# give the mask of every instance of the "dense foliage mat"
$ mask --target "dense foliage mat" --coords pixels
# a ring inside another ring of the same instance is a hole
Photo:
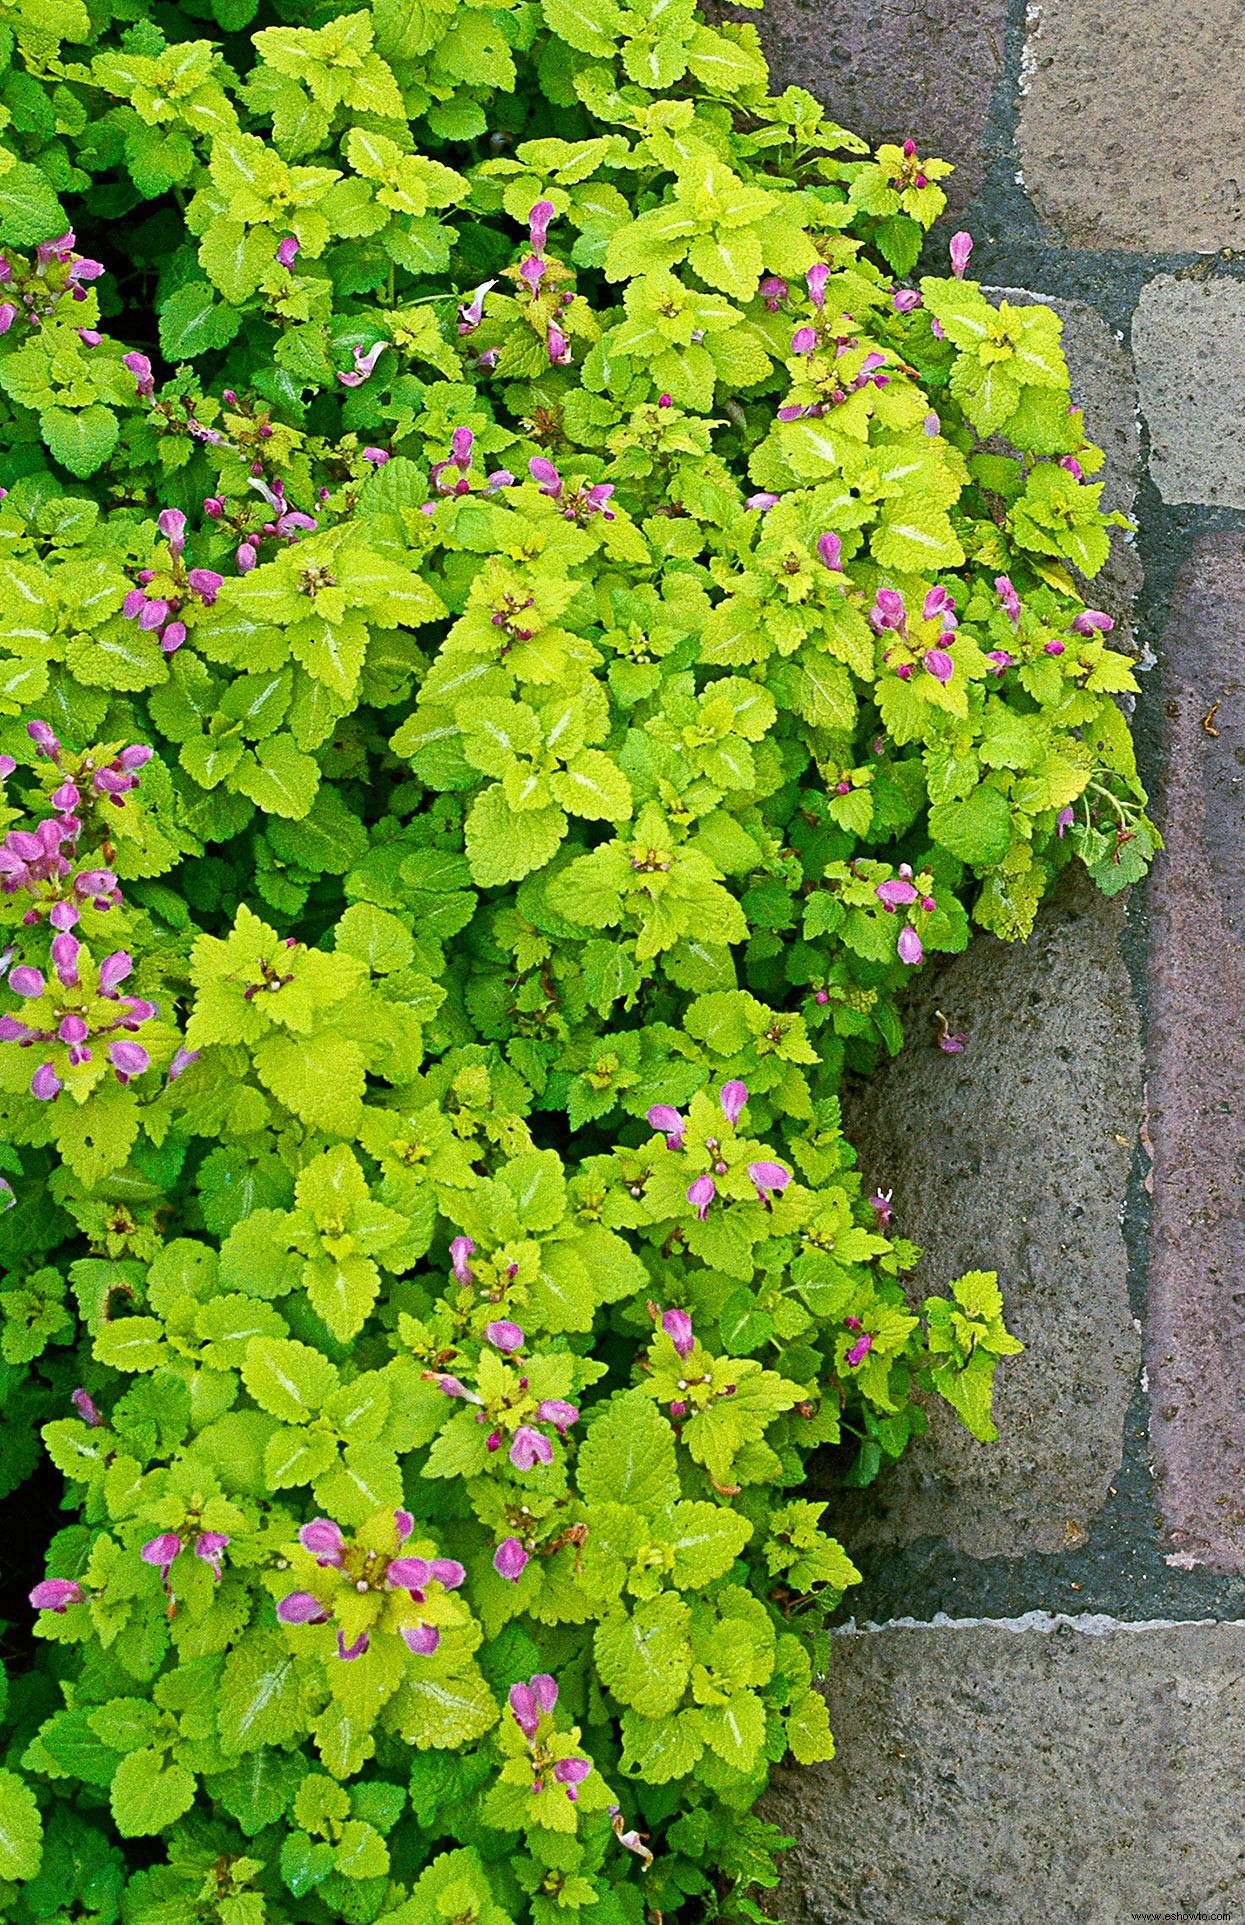
[[[1076,853],[1108,891],[1139,875],[1153,847],[1119,696],[1133,677],[1076,585],[1104,562],[1108,528],[1051,312],[993,306],[967,276],[969,237],[952,242],[952,272],[910,282],[948,170],[905,144],[870,153],[797,88],[773,98],[752,26],[706,26],[689,1],[5,0],[0,24],[0,748],[2,1444],[10,1688],[0,1783],[0,1902],[9,1918],[151,1925],[658,1919],[684,1905],[754,1918],[780,1836],[752,1812],[772,1760],[828,1757],[824,1618],[857,1574],[801,1489],[810,1452],[828,1446],[847,1482],[867,1483],[943,1399],[986,1442],[994,1360],[1014,1350],[988,1270],[921,1302],[902,1281],[918,1257],[863,1188],[838,1124],[840,1079],[901,1045],[896,996],[926,951],[962,949],[971,923],[1022,939],[1056,870]]]

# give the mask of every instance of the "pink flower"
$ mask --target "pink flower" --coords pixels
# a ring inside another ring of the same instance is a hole
[[[371,378],[380,355],[390,343],[384,341],[375,344],[365,352],[358,345],[351,349],[354,367],[352,372],[337,372],[337,379],[342,385],[352,388],[358,388]]]
[[[954,619],[955,601],[941,585],[927,591],[923,604],[922,615],[924,620],[930,621],[941,615],[944,631],[957,625]]]
[[[496,284],[495,278],[478,286],[467,303],[459,307],[458,333],[463,336],[472,332],[481,324],[483,316],[483,304],[485,296]]]
[[[377,469],[387,464],[391,457],[387,451],[374,447],[367,447],[361,450],[361,458]]]
[[[744,504],[746,511],[757,510],[763,513],[775,506],[780,499],[778,495],[766,492],[761,492],[748,497]]]
[[[538,456],[530,458],[528,465],[529,474],[533,480],[537,482],[541,494],[555,500],[560,498],[563,486],[562,478],[554,464],[544,457]]]
[[[816,552],[819,559],[827,569],[833,572],[841,572],[841,539],[835,532],[827,532],[819,536],[816,545]]]
[[[546,274],[546,263],[541,259],[533,255],[528,257],[520,264],[519,275],[533,296],[537,295],[541,281]]]
[[[0,336],[7,334],[18,314],[18,309],[14,303],[6,301],[0,304]]]
[[[1062,838],[1068,828],[1072,826],[1074,819],[1074,812],[1072,806],[1066,806],[1059,810],[1056,819],[1057,837]]]
[[[493,1566],[499,1576],[510,1582],[517,1582],[529,1560],[529,1555],[518,1538],[513,1536],[505,1538],[498,1546],[493,1557]]]
[[[573,1803],[577,1800],[576,1786],[585,1779],[592,1769],[591,1760],[571,1757],[558,1760],[553,1766],[553,1775],[556,1781],[565,1787],[567,1799]]]
[[[339,1629],[336,1636],[337,1654],[342,1661],[349,1661],[357,1658],[365,1653],[369,1647],[369,1636],[367,1631],[362,1631],[350,1646],[346,1646],[342,1633]]]
[[[703,1220],[707,1216],[708,1209],[716,1194],[716,1190],[712,1177],[707,1174],[702,1174],[695,1179],[686,1192],[687,1200],[695,1208],[698,1219]]]
[[[1044,654],[1054,657],[1061,656],[1065,651],[1065,644],[1060,640],[1050,640],[1044,646]]]
[[[682,1150],[686,1125],[685,1120],[677,1110],[666,1104],[653,1104],[646,1113],[646,1120],[651,1127],[665,1133],[667,1149]]]
[[[103,1426],[103,1419],[89,1394],[83,1388],[77,1388],[71,1395],[71,1400],[81,1419],[91,1428]]]
[[[475,1246],[473,1240],[464,1235],[460,1235],[451,1241],[449,1248],[453,1278],[461,1285],[467,1285],[473,1281],[473,1274],[466,1259],[474,1252]]]
[[[824,308],[826,284],[830,276],[830,266],[820,262],[813,265],[806,273],[806,282],[810,299],[815,308],[820,311]]]
[[[520,1350],[525,1341],[525,1334],[519,1325],[509,1320],[496,1320],[486,1325],[485,1336],[492,1345],[505,1355]]]
[[[509,1453],[509,1461],[518,1469],[525,1472],[533,1469],[538,1462],[548,1466],[552,1461],[552,1446],[544,1434],[525,1423],[517,1428]]]
[[[876,1229],[882,1233],[888,1228],[892,1212],[893,1191],[884,1193],[877,1191],[867,1199],[876,1216]]]
[[[1112,631],[1115,625],[1113,619],[1103,611],[1086,609],[1076,615],[1071,624],[1071,631],[1082,636],[1088,636],[1098,632],[1106,633]]]
[[[124,1086],[133,1078],[144,1073],[150,1065],[150,1058],[146,1049],[136,1043],[121,1040],[110,1043],[107,1054],[119,1081]]]
[[[542,1714],[551,1714],[557,1704],[558,1690],[556,1682],[549,1674],[536,1674],[525,1684],[517,1683],[511,1686],[508,1695],[510,1709],[524,1736],[530,1740],[535,1737]]]
[[[914,966],[922,961],[923,947],[920,938],[914,929],[908,925],[900,930],[897,943],[897,953],[900,960],[907,965]]]
[[[45,1063],[37,1069],[31,1079],[30,1092],[37,1100],[44,1101],[53,1100],[59,1093],[63,1085],[50,1063]]]
[[[897,289],[892,296],[892,307],[897,314],[905,315],[913,311],[922,304],[922,296],[918,291],[906,289]]]
[[[789,290],[787,282],[779,277],[770,276],[760,282],[758,293],[763,300],[765,307],[771,312],[776,312],[780,304],[787,299]]]
[[[245,541],[239,544],[236,553],[236,563],[239,574],[245,574],[250,572],[256,567],[258,560],[258,551],[256,545],[250,541]]]
[[[748,1176],[756,1188],[759,1200],[765,1201],[768,1196],[781,1193],[792,1180],[791,1173],[782,1165],[772,1161],[758,1161],[747,1165]]]
[[[915,902],[917,893],[916,889],[902,870],[899,877],[882,882],[876,886],[875,893],[888,912],[894,912],[897,908]],[[912,872],[908,868],[908,877]]]
[[[161,1534],[144,1544],[139,1552],[142,1561],[159,1569],[162,1582],[166,1580],[172,1564],[182,1549],[182,1542],[177,1533],[170,1531]]]
[[[861,1364],[872,1347],[873,1341],[872,1335],[866,1333],[859,1337],[846,1353],[845,1361],[849,1367],[854,1368]]]
[[[719,1100],[725,1119],[734,1127],[748,1099],[747,1086],[741,1081],[733,1079],[723,1084],[719,1093]]]
[[[987,652],[986,659],[993,664],[992,672],[1001,676],[1009,666],[1013,665],[1014,659],[1006,650],[993,650]]]
[[[343,1562],[344,1540],[340,1528],[333,1520],[317,1518],[304,1525],[298,1534],[301,1547],[316,1557],[317,1564],[323,1567],[341,1568]]]
[[[924,434],[928,438],[936,437],[940,433],[941,425],[940,418],[936,412],[931,410],[924,416],[922,425]]]
[[[161,511],[157,519],[158,529],[168,542],[172,553],[175,558],[182,553],[185,543],[186,516],[181,510],[170,508]]]
[[[952,237],[949,246],[949,250],[952,272],[955,278],[963,280],[973,246],[972,236],[966,231],[961,230]]]
[[[556,324],[551,324],[548,330],[546,346],[549,362],[553,365],[569,365],[572,359],[572,350],[567,338]]]
[[[291,1625],[328,1622],[329,1614],[319,1600],[308,1592],[295,1592],[280,1600],[276,1607],[276,1615],[280,1624]]]
[[[876,592],[874,605],[866,617],[876,632],[891,630],[902,633],[906,625],[906,612],[903,597],[898,591],[880,588]]]
[[[46,1579],[37,1584],[29,1594],[29,1602],[36,1610],[49,1610],[58,1615],[64,1615],[69,1605],[84,1601],[84,1593],[78,1582],[62,1579]]]
[[[160,630],[158,638],[160,650],[167,655],[175,653],[185,641],[187,633],[186,625],[180,621],[172,621]]]
[[[438,1627],[421,1623],[420,1624],[400,1627],[399,1634],[412,1653],[418,1655],[430,1655],[438,1648],[441,1634]]]
[[[669,1338],[680,1358],[686,1358],[694,1348],[695,1342],[692,1320],[689,1314],[684,1310],[675,1308],[663,1312],[660,1319],[660,1327]]]
[[[967,1039],[966,1032],[953,1032],[948,1030],[938,1036],[937,1040],[938,1046],[944,1053],[953,1054],[963,1052]]]
[[[423,1601],[424,1588],[429,1582],[432,1575],[431,1566],[428,1560],[416,1557],[396,1557],[389,1562],[385,1575],[386,1583],[391,1588],[408,1590],[418,1603]]]
[[[295,259],[300,249],[300,242],[295,236],[287,236],[281,240],[276,251],[276,259],[281,266],[288,270],[292,268]]]
[[[922,664],[926,671],[944,686],[952,678],[954,671],[954,661],[945,651],[938,649],[931,649],[926,651],[922,659]]]
[[[528,219],[530,244],[535,252],[541,253],[546,244],[548,228],[556,213],[553,203],[547,200],[540,200],[530,208]]]
[[[9,987],[20,996],[27,999],[37,998],[44,993],[45,983],[41,972],[34,967],[23,965],[11,970],[9,977]]]
[[[560,1435],[564,1435],[569,1428],[579,1421],[579,1411],[575,1406],[562,1399],[545,1399],[538,1404],[536,1415],[538,1420],[551,1423]]]
[[[791,350],[793,354],[801,356],[811,356],[817,346],[817,337],[813,328],[805,326],[798,329],[793,333],[791,341]]]
[[[465,426],[459,426],[454,429],[451,435],[451,462],[464,476],[472,466],[474,439],[473,431]]]
[[[229,1536],[219,1532],[207,1531],[198,1534],[193,1547],[195,1556],[211,1566],[215,1579],[219,1583],[221,1576],[221,1555],[230,1542]]]
[[[214,571],[198,568],[188,570],[187,583],[192,592],[198,596],[205,606],[211,607],[223,583],[223,577]]]
[[[148,398],[154,394],[154,379],[150,360],[145,354],[135,351],[122,357],[122,363],[135,379],[137,397]]]
[[[178,1079],[192,1063],[198,1060],[199,1051],[188,1051],[183,1047],[179,1047],[170,1063],[167,1073],[167,1081],[170,1083]]]

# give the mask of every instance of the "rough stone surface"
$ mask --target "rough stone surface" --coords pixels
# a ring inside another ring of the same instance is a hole
[[[985,290],[992,300],[1005,299],[1015,305],[1047,304],[1064,322],[1062,343],[1070,374],[1072,401],[1082,408],[1088,437],[1104,451],[1104,465],[1096,479],[1103,481],[1102,507],[1132,516],[1141,473],[1137,386],[1129,353],[1097,311],[1086,303],[1019,288],[991,287]],[[1136,597],[1142,585],[1143,571],[1132,532],[1112,529],[1110,558],[1092,583],[1082,582],[1087,601],[1110,612],[1117,624],[1116,645],[1127,645]]]
[[[850,1546],[900,1542],[931,1534],[976,1557],[1062,1550],[1082,1542],[1121,1461],[1123,1416],[1140,1367],[1140,1339],[1130,1311],[1120,1214],[1139,1115],[1141,1069],[1138,1018],[1118,946],[1126,907],[1097,897],[1084,875],[1068,872],[1027,944],[1006,945],[979,933],[964,956],[931,963],[916,980],[904,1019],[909,1042],[898,1058],[851,1097],[846,1124],[869,1185],[894,1190],[894,1226],[925,1249],[913,1289],[920,1297],[972,1267],[998,1269],[1009,1326],[1027,1347],[996,1374],[997,1444],[983,1447],[937,1406],[929,1430],[870,1490],[836,1497],[834,1527]],[[937,1009],[969,1037],[964,1053],[950,1056],[936,1048]]]
[[[896,1625],[836,1636],[827,1693],[839,1754],[829,1765],[776,1773],[766,1813],[797,1841],[786,1857],[778,1907],[793,1925],[1115,1925],[1146,1914],[1239,1918],[1245,1896],[1245,1624],[1117,1625],[1084,1617],[1004,1625],[973,1620],[916,1627]]]
[[[1188,0],[1176,10],[1139,0],[1035,0],[1028,8],[1028,37],[1022,69],[1018,144],[1025,186],[1040,217],[1073,247],[1161,252],[1200,252],[1245,246],[1245,96],[1238,81],[1242,18],[1239,0]]]
[[[1142,408],[1151,433],[1150,472],[1163,500],[1245,508],[1245,441],[1240,432],[1245,403],[1245,283],[1227,278],[1200,280],[1162,274],[1143,287],[1131,330]]]
[[[1245,873],[1240,858],[1245,820],[1245,535],[1224,533],[1201,541],[1180,576],[1163,644],[1164,778],[1158,818],[1167,842],[1152,881],[1148,1130],[1154,1161],[1147,1341],[1152,1440],[1160,1502],[1177,1553],[1219,1571],[1245,1571],[1245,1053],[1241,1025],[1245,1002]],[[1202,723],[1216,702],[1215,737]]]
[[[952,161],[957,171],[942,183],[952,211],[962,211],[979,187],[983,178],[982,145],[991,99],[1002,69],[1006,21],[1006,0],[850,0],[828,7],[823,0],[768,0],[761,14],[718,5],[715,16],[755,22],[771,66],[774,90],[796,84],[815,94],[835,121],[874,142],[915,137],[922,153]]]

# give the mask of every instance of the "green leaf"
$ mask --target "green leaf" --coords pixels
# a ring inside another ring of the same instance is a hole
[[[669,1592],[638,1605],[630,1616],[618,1614],[599,1623],[594,1638],[594,1653],[601,1680],[619,1702],[652,1717],[667,1715],[676,1708],[687,1685],[691,1667],[691,1647],[687,1637],[691,1616],[687,1603]]]
[[[219,1727],[222,1747],[227,1754],[239,1754],[266,1745],[279,1745],[305,1731],[307,1715],[297,1666],[285,1640],[274,1633],[254,1633],[226,1659],[220,1687]]]
[[[169,362],[188,361],[203,353],[226,346],[238,331],[242,318],[237,308],[227,303],[217,301],[214,288],[207,280],[194,280],[182,285],[165,302],[160,310],[159,328],[161,351]]]
[[[42,1823],[34,1795],[29,1786],[12,1771],[0,1769],[0,1879],[13,1881],[33,1879],[39,1871],[42,1854]]]
[[[929,809],[930,835],[961,860],[980,870],[1001,862],[1011,846],[1011,812],[1006,797],[989,785],[981,785],[965,800],[940,803]]]
[[[134,1751],[120,1760],[113,1778],[111,1796],[113,1818],[122,1837],[152,1836],[161,1833],[188,1810],[194,1801],[196,1782],[193,1773],[180,1765],[166,1763],[163,1751],[153,1747]]]
[[[499,1712],[488,1686],[478,1673],[440,1680],[407,1678],[396,1704],[402,1738],[422,1749],[457,1749],[481,1735],[497,1722]]]
[[[560,807],[554,806],[518,811],[512,810],[498,784],[482,791],[472,806],[466,822],[466,852],[473,882],[485,886],[517,881],[550,861],[566,833],[568,820]]]
[[[260,1407],[288,1424],[309,1423],[338,1384],[338,1371],[329,1359],[310,1346],[290,1339],[263,1337],[249,1341],[242,1373],[245,1386]]]
[[[45,174],[36,166],[20,162],[0,176],[0,242],[19,247],[27,247],[62,233],[69,225],[64,212]]]
[[[651,1514],[664,1508],[677,1496],[679,1487],[673,1430],[644,1391],[635,1389],[613,1395],[603,1413],[592,1422],[579,1451],[575,1480],[587,1503],[617,1502]]]
[[[75,476],[85,477],[95,472],[110,456],[118,440],[119,422],[113,410],[102,403],[97,402],[78,410],[56,407],[45,408],[40,415],[41,433],[52,455]],[[0,178],[0,196],[5,182]]]
[[[313,757],[300,751],[290,735],[278,734],[263,741],[254,755],[245,755],[236,771],[233,784],[260,809],[275,815],[292,819],[305,817],[313,804],[320,781],[320,768]]]

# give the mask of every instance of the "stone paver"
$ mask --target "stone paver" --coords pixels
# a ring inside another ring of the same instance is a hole
[[[1104,467],[1094,479],[1103,481],[1102,507],[1132,516],[1140,478],[1140,441],[1137,416],[1137,386],[1129,353],[1097,311],[1084,302],[1013,287],[989,287],[984,290],[995,301],[1006,299],[1014,305],[1045,304],[1063,318],[1062,344],[1070,372],[1072,401],[1082,409],[1088,437],[1104,451]],[[1109,612],[1117,623],[1116,643],[1127,648],[1135,602],[1144,574],[1131,531],[1111,530],[1111,554],[1092,584],[1081,580],[1086,601]]]
[[[1179,579],[1162,647],[1165,745],[1164,785],[1158,812],[1167,847],[1156,866],[1152,892],[1148,1133],[1154,1156],[1147,1354],[1151,1399],[1151,1434],[1160,1502],[1177,1554],[1223,1572],[1245,1571],[1245,1043],[1245,867],[1240,859],[1245,821],[1245,535],[1223,533],[1200,542]],[[1202,724],[1215,702],[1215,737]]]
[[[1239,0],[1186,0],[1178,7],[1155,4],[1155,0],[1039,0],[1028,8],[1029,31],[1022,71],[1018,145],[1025,186],[1040,217],[1071,247],[1159,252],[1206,252],[1245,246],[1245,95],[1239,73],[1244,18]]]
[[[1121,1211],[1140,1109],[1139,1021],[1119,947],[1126,906],[1097,896],[1082,873],[1069,872],[1025,945],[1008,945],[979,933],[963,956],[930,964],[916,980],[906,1012],[907,1047],[880,1075],[853,1092],[846,1127],[869,1185],[894,1190],[894,1226],[925,1249],[914,1292],[923,1295],[972,1267],[999,1270],[1009,1325],[1027,1348],[1001,1366],[996,1379],[997,1443],[984,1447],[937,1407],[929,1430],[871,1490],[835,1499],[835,1528],[848,1544],[900,1543],[931,1534],[976,1557],[1062,1550],[1082,1543],[1121,1462],[1124,1415],[1140,1369],[1140,1341],[1129,1306]],[[936,1047],[937,1009],[969,1037],[963,1054],[947,1055]]]
[[[829,6],[822,0],[768,0],[761,14],[718,5],[715,16],[755,22],[771,66],[776,90],[798,84],[813,93],[837,122],[875,142],[915,138],[922,153],[952,161],[958,170],[943,183],[952,211],[962,211],[982,183],[982,145],[992,95],[1001,73],[1006,27],[1006,0],[849,0]]]
[[[1146,1912],[1240,1919],[1245,1897],[1245,1624],[1113,1625],[1113,1620],[1033,1616],[1009,1624],[940,1620],[929,1626],[894,1625],[835,1636],[827,1694],[839,1753],[831,1765],[776,1772],[766,1814],[797,1840],[785,1861],[777,1908],[792,1925],[1087,1925],[1120,1925]]]
[[[1150,472],[1164,501],[1245,507],[1245,441],[1240,428],[1245,409],[1245,283],[1231,278],[1191,279],[1162,274],[1143,287],[1131,330],[1143,411],[1151,437]]]

